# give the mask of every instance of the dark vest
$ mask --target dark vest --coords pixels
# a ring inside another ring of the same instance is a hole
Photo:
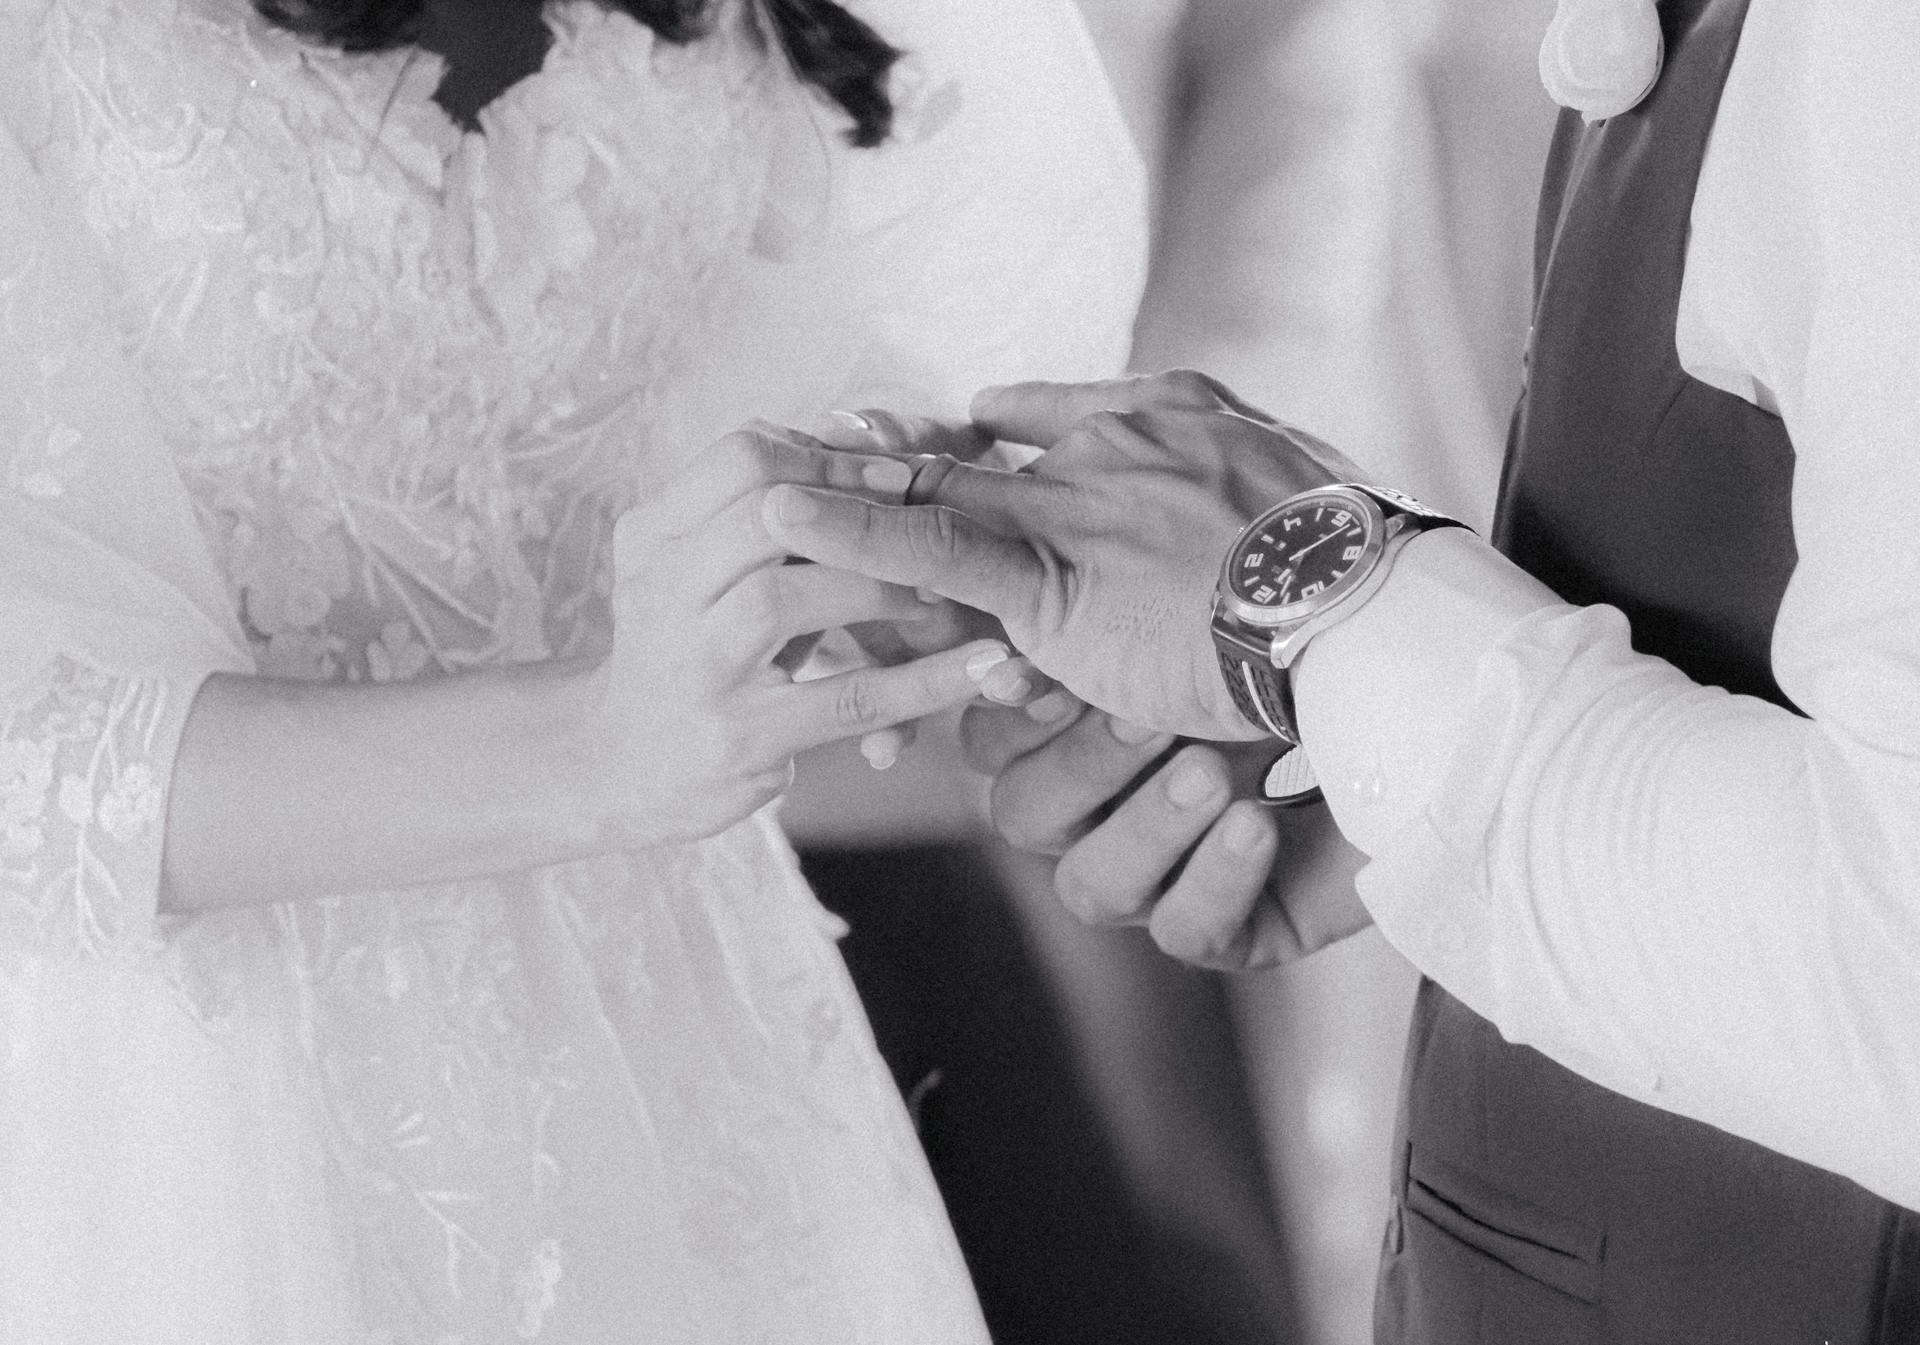
[[[1841,1179],[1718,1131],[1612,1094],[1518,1045],[1428,982],[1418,996],[1376,1324],[1382,1345],[1657,1345],[1907,1345],[1920,1341],[1920,1219]],[[1564,115],[1549,158],[1536,241],[1536,309],[1525,390],[1514,419],[1495,532],[1496,545],[1571,603],[1613,603],[1629,616],[1636,649],[1669,660],[1696,680],[1787,705],[1769,669],[1770,632],[1796,558],[1789,511],[1794,452],[1780,419],[1689,377],[1679,365],[1674,336],[1692,201],[1709,132],[1738,41],[1747,0],[1662,0],[1667,69],[1640,108],[1591,127]]]

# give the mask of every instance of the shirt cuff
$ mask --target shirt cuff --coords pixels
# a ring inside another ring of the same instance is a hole
[[[1507,817],[1527,818],[1526,800],[1513,798],[1511,791],[1527,789],[1535,758],[1553,746],[1539,741],[1542,715],[1580,695],[1577,685],[1594,650],[1628,642],[1626,618],[1614,608],[1554,605],[1521,616],[1476,660],[1460,742],[1426,805],[1374,852],[1358,879],[1359,894],[1385,938],[1424,973],[1514,1042],[1539,1046],[1563,1064],[1616,1091],[1644,1098],[1658,1091],[1662,1082],[1645,1043],[1635,1040],[1612,1015],[1582,1011],[1583,995],[1573,969],[1561,964],[1532,905],[1566,899],[1568,893],[1540,892],[1525,871],[1524,848],[1507,845]]]

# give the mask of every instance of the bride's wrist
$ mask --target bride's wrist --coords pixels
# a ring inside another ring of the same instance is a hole
[[[632,783],[632,762],[623,759],[631,752],[632,725],[622,722],[612,694],[609,657],[567,660],[547,665],[551,677],[542,714],[547,722],[535,726],[532,745],[543,765],[538,775],[549,783],[549,799],[556,807],[554,822],[568,848],[582,855],[630,850],[656,843],[642,803]]]

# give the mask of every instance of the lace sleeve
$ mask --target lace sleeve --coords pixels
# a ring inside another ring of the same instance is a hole
[[[116,347],[106,312],[104,269],[4,119],[0,119],[0,977],[36,960],[96,956],[151,936],[158,891],[165,797],[176,743],[197,685],[212,671],[252,669],[179,478],[141,400],[136,376]]]
[[[5,957],[98,955],[145,931],[154,911],[160,865],[165,770],[189,701],[187,690],[162,677],[114,676],[63,657],[48,665],[25,693],[15,690],[0,702],[0,949]]]

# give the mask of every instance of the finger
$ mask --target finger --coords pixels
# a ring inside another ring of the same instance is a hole
[[[1163,888],[1167,886],[1185,856],[1231,802],[1227,762],[1216,751],[1197,745],[1182,749],[1062,856],[1055,875],[1056,891],[1063,904],[1084,923],[1101,925],[1143,922]]]
[[[1222,388],[1213,380],[1189,369],[1148,376],[1086,383],[1027,382],[981,390],[972,403],[971,419],[982,432],[1004,441],[1046,448],[1053,446],[1087,418],[1104,411],[1126,412],[1154,407],[1216,409],[1225,404]]]
[[[848,628],[851,635],[879,663],[890,665],[980,639],[1006,639],[1002,625],[989,616],[922,590],[916,590],[925,611],[921,619],[908,623],[859,624]]]
[[[742,497],[779,483],[801,484],[856,493],[892,503],[901,502],[912,476],[912,466],[893,456],[839,452],[805,436],[766,424],[730,433],[673,476],[650,497],[635,507],[651,532],[668,537],[686,536]]]
[[[1224,970],[1241,970],[1286,960],[1299,943],[1287,926],[1284,908],[1266,900],[1266,886],[1276,855],[1278,832],[1272,814],[1255,802],[1241,799],[1226,810],[1202,839],[1175,882],[1152,910],[1148,931],[1162,951],[1187,963]]]
[[[1016,848],[1038,854],[1060,855],[1086,834],[1133,781],[1172,741],[1169,735],[1142,733],[1137,727],[1103,714],[1087,714],[1034,751],[1012,762],[996,777],[988,799],[995,829]]]
[[[768,493],[764,513],[768,534],[788,551],[816,561],[902,585],[923,588],[1007,620],[1022,618],[1038,608],[1047,577],[1039,556],[1026,544],[998,534],[954,510],[935,507],[886,507],[844,495],[781,485]]]
[[[978,639],[1005,639],[1005,632],[1000,623],[989,616],[918,589],[927,614],[920,620],[905,624],[860,625],[850,628],[850,633],[879,663],[892,664]]]
[[[733,502],[701,527],[684,537],[652,540],[645,545],[640,566],[616,573],[616,598],[623,587],[635,584],[656,591],[670,588],[695,612],[706,612],[753,573],[766,568],[816,568],[804,566],[783,567],[778,564],[788,556],[787,548],[770,536],[764,524],[760,498],[749,495]]]
[[[839,410],[826,413],[810,428],[815,438],[832,447],[848,451],[905,455],[924,453],[947,454],[964,461],[972,461],[992,447],[992,440],[971,424],[903,414],[869,407],[858,411]]]
[[[769,716],[771,743],[787,756],[842,738],[857,737],[959,706],[977,695],[982,677],[1009,654],[1005,644],[989,641],[962,646],[895,667],[858,669],[818,680],[774,689],[779,713]]]
[[[1024,520],[1049,497],[1056,499],[1069,490],[1062,482],[1028,472],[981,466],[953,460],[944,460],[930,465],[908,464],[912,501],[907,501],[905,488],[899,496],[882,498],[870,490],[847,493],[873,498],[886,505],[944,506],[969,515],[980,523],[1017,536],[1025,531]]]
[[[910,722],[874,732],[861,737],[859,751],[875,771],[889,770],[917,737],[917,726]]]
[[[914,720],[869,733],[861,737],[858,746],[863,757],[875,771],[891,769],[917,738],[918,726]],[[886,666],[907,661],[916,654],[904,653],[896,657],[882,657],[872,647],[856,638],[855,656],[866,666]],[[897,629],[893,624],[880,624],[851,626],[850,631],[872,632]]]
[[[844,451],[871,452],[879,450],[881,441],[878,425],[864,412],[835,409],[823,413],[806,429],[810,435],[831,448]]]
[[[726,646],[751,656],[782,648],[795,639],[862,622],[910,622],[922,619],[928,609],[913,590],[821,565],[767,565],[749,574],[714,604],[709,618],[726,636]]]
[[[965,761],[974,772],[989,777],[998,776],[1008,765],[1052,740],[1071,726],[1086,707],[1062,688],[1020,709],[982,703],[968,706],[959,723],[959,737]]]
[[[797,675],[806,665],[818,647],[821,637],[818,633],[799,636],[785,644],[773,657],[771,665],[790,676]]]
[[[1056,690],[1059,685],[1022,656],[1016,656],[992,670],[982,682],[981,693],[986,700],[995,704],[1012,708],[1023,708]]]
[[[902,503],[918,506],[936,505],[958,510],[989,526],[1016,533],[1021,532],[1021,520],[1042,496],[1059,496],[1067,490],[1060,481],[1026,472],[974,465],[944,457],[930,462],[916,462],[915,473]]]

